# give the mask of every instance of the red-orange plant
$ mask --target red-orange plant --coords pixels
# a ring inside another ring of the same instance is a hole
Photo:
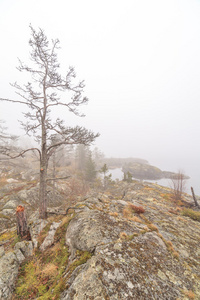
[[[141,206],[137,206],[131,203],[129,203],[129,208],[135,212],[135,213],[140,214],[144,213],[145,211],[145,209]]]

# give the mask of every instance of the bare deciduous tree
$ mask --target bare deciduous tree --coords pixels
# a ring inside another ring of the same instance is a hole
[[[181,200],[182,198],[182,196],[185,190],[185,181],[186,177],[185,177],[184,173],[179,170],[177,174],[174,174],[171,178],[171,183],[173,191],[173,194],[174,200]]]
[[[17,69],[21,72],[25,71],[31,75],[32,81],[22,86],[16,83],[13,84],[19,97],[19,100],[0,98],[1,101],[6,101],[25,105],[29,110],[23,114],[28,122],[20,121],[27,135],[32,135],[41,147],[22,150],[18,155],[11,156],[9,150],[5,153],[13,158],[18,156],[22,156],[28,151],[32,150],[38,152],[40,163],[40,177],[39,206],[41,218],[46,218],[47,214],[47,201],[46,188],[48,161],[55,149],[65,144],[81,144],[88,145],[94,141],[99,135],[79,126],[73,127],[66,127],[63,120],[58,118],[54,121],[52,117],[51,112],[55,107],[59,106],[67,109],[71,112],[78,116],[84,116],[78,112],[79,106],[88,102],[87,98],[83,97],[84,81],[76,83],[75,80],[76,76],[74,68],[71,66],[64,77],[59,72],[59,65],[56,51],[59,47],[59,39],[53,40],[51,46],[42,28],[37,32],[30,25],[31,33],[31,38],[29,42],[31,49],[31,60],[33,63],[33,67],[28,66],[19,60],[20,65]],[[62,98],[62,92],[69,92],[70,96]],[[54,139],[55,136],[60,138]]]

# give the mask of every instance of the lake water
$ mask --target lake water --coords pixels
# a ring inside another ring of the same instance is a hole
[[[199,176],[193,176],[193,178],[190,174],[191,178],[187,180],[185,180],[185,187],[184,192],[191,194],[191,186],[194,188],[195,194],[199,196],[200,194],[200,189]],[[115,180],[117,179],[122,180],[124,176],[124,173],[123,173],[121,168],[117,168],[115,169],[109,169],[109,175],[111,172],[112,176],[112,179]],[[159,185],[168,187],[172,188],[172,187],[170,179],[162,179],[160,180],[143,180],[145,181],[159,184]]]

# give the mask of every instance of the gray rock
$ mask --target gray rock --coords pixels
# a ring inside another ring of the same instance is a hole
[[[94,252],[96,248],[100,245],[109,243],[113,240],[117,240],[119,238],[120,232],[126,230],[127,234],[131,234],[134,227],[132,227],[123,220],[118,221],[113,217],[107,214],[97,211],[90,210],[88,211],[84,211],[78,214],[70,223],[67,229],[66,236],[66,244],[69,246],[71,254],[71,260],[74,257],[76,250],[88,251],[89,252]]]
[[[15,209],[3,209],[1,212],[2,214],[6,216],[11,215],[13,215],[15,213]]]
[[[129,201],[146,209],[143,217],[134,213],[128,217],[123,213],[127,201],[114,200],[98,202],[91,199],[95,206],[88,211],[78,212],[68,225],[66,236],[66,242],[71,253],[70,262],[78,259],[76,250],[88,251],[94,254],[85,264],[75,269],[73,273],[68,277],[66,288],[61,297],[62,300],[107,299],[113,300],[122,299],[162,299],[166,300],[173,299],[186,299],[183,291],[190,290],[194,292],[196,298],[199,299],[200,295],[198,260],[198,244],[200,231],[199,222],[169,213],[171,202],[162,200],[162,193],[168,193],[167,189],[155,186],[146,189],[144,184],[139,190],[136,185],[139,198],[135,201],[136,195],[132,193],[130,184],[130,189],[127,193],[130,197]],[[86,203],[91,203],[89,198]],[[193,278],[191,274],[195,274]]]
[[[15,209],[17,209],[15,208],[19,205],[19,201],[17,200],[11,200],[7,202],[3,207],[3,209],[13,209],[11,210]]]
[[[126,201],[122,200],[116,200],[115,202],[124,206],[128,205],[128,203]],[[114,201],[113,200],[113,202],[114,202]]]
[[[5,251],[3,246],[1,246],[0,249],[0,259],[5,253]]]
[[[17,259],[16,253],[10,252],[8,253],[7,253],[2,257],[0,259],[0,299],[3,299],[10,300],[12,296],[12,293],[14,289],[15,285],[15,281],[17,277],[18,273],[19,263],[19,255]]]
[[[17,260],[19,263],[20,265],[22,263],[25,258],[25,257],[22,252],[18,249],[17,249],[13,252],[16,256]]]
[[[10,183],[14,183],[18,182],[18,180],[11,178],[7,179],[7,182]]]
[[[48,221],[41,219],[35,219],[35,221],[34,219],[30,225],[29,224],[29,229],[34,248],[36,248],[38,244],[38,240],[37,239],[39,234],[48,223]]]
[[[33,245],[32,241],[24,241],[16,243],[15,247],[13,248],[16,250],[20,250],[22,254],[23,254],[25,258],[33,255]]]
[[[57,229],[59,226],[61,222],[53,222],[48,233],[48,234],[44,240],[41,246],[40,245],[40,249],[41,251],[45,251],[48,247],[52,245],[54,241],[54,237]]]

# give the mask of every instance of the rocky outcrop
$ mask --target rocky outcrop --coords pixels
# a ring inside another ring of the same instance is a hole
[[[38,208],[39,204],[39,184],[35,182],[31,182],[27,183],[23,182],[13,183],[7,183],[0,189],[0,225],[1,229],[6,229],[13,226],[16,222],[16,208],[19,204],[25,207],[27,217],[30,217],[33,213]],[[61,205],[64,201],[64,195],[57,190],[55,192],[55,201],[53,201],[53,188],[50,186],[48,186],[48,192],[47,199],[49,207],[53,207]]]
[[[62,295],[61,299],[65,300],[102,299],[174,299],[187,299],[188,293],[196,295],[196,299],[200,299],[200,271],[198,258],[200,254],[198,249],[200,229],[199,223],[188,218],[178,215],[170,201],[165,200],[169,195],[169,189],[153,185],[135,184],[123,186],[126,190],[125,200],[104,198],[99,197],[87,199],[83,204],[87,204],[84,211],[78,212],[69,225],[66,234],[66,242],[70,249],[72,262],[77,250],[93,252],[92,258],[84,265],[76,269],[67,282],[68,289]],[[130,212],[131,204],[145,207],[145,213],[140,215]],[[192,200],[188,198],[188,203]]]
[[[18,289],[17,299],[48,299],[77,300],[93,299],[97,300],[106,299],[112,300],[123,299],[131,300],[162,299],[166,300],[183,299],[200,299],[200,266],[199,259],[200,253],[199,249],[200,223],[182,214],[183,207],[191,207],[198,213],[198,208],[194,207],[192,197],[186,194],[183,195],[183,202],[174,202],[171,197],[172,190],[155,184],[135,181],[131,183],[121,182],[111,186],[103,193],[93,192],[89,194],[75,205],[75,209],[68,210],[67,216],[57,215],[46,220],[40,220],[37,211],[29,220],[29,225],[32,241],[26,242],[18,242],[10,252],[0,251],[0,299],[10,299],[15,289],[15,281]],[[32,292],[32,283],[25,284],[26,277],[21,274],[20,280],[16,281],[19,267],[26,257],[26,273],[31,265],[31,275],[34,280],[34,288]],[[19,291],[20,283],[24,281],[23,288],[28,285],[27,292],[23,290],[20,296]],[[33,247],[37,248],[35,255]],[[34,265],[37,267],[34,274]]]
[[[15,250],[7,253],[4,252],[4,250],[0,259],[0,299],[6,299],[8,300],[12,298],[12,296],[15,286],[15,282],[18,274],[18,270],[20,265],[26,257],[31,256],[33,253],[33,247],[32,242],[25,241],[21,242],[20,242],[15,245]]]

